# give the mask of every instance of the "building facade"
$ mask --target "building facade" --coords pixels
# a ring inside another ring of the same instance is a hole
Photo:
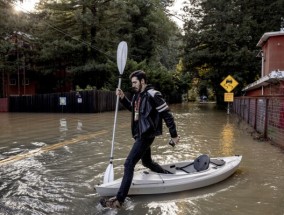
[[[265,95],[269,96],[276,95],[274,96],[284,95],[284,31],[277,32],[269,32],[264,34],[256,45],[261,48],[260,55],[262,60],[261,77],[260,79],[250,84],[246,87],[243,90],[246,96],[265,96]]]
[[[233,106],[235,112],[243,118],[249,124],[255,129],[257,135],[260,140],[267,140],[284,148],[284,30],[277,32],[268,32],[263,35],[257,44],[257,46],[261,48],[260,55],[262,60],[261,77],[260,79],[250,84],[243,89],[244,93],[244,96],[235,98]]]

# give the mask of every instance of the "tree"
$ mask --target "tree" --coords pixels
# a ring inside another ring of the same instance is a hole
[[[149,62],[154,61],[160,61],[157,57],[162,51],[162,47],[164,48],[169,42],[170,38],[176,30],[173,24],[165,14],[165,1],[154,0],[150,1],[138,0],[130,0],[128,8],[129,17],[131,25],[129,29],[130,43],[130,47],[133,47],[130,51],[130,55],[135,61],[139,62],[145,59]]]
[[[4,80],[9,80],[10,76],[15,76],[17,80],[18,90],[20,87],[20,72],[25,77],[26,72],[33,72],[33,68],[31,66],[33,59],[33,55],[34,53],[31,48],[33,45],[33,41],[30,33],[31,25],[32,21],[30,16],[20,11],[16,11],[14,7],[16,1],[10,1],[0,0],[0,58],[1,84],[4,83]],[[0,86],[1,90],[1,96],[7,96],[4,92],[4,86]]]
[[[115,61],[117,44],[122,40],[127,40],[129,48],[129,59],[132,59],[138,63],[145,61],[150,64],[156,64],[158,68],[162,63],[169,69],[173,69],[176,62],[178,62],[178,52],[173,52],[172,48],[177,47],[177,43],[172,41],[180,39],[176,36],[178,33],[177,29],[165,14],[165,8],[173,1],[162,1],[154,0],[145,2],[141,0],[137,1],[132,0],[124,1],[120,1],[98,0],[94,1],[88,0],[64,1],[57,3],[41,0],[40,8],[42,13],[38,15],[39,19],[39,32],[38,36],[42,41],[42,47],[40,55],[40,64],[45,65],[43,69],[48,72],[58,69],[69,68],[74,75],[74,85],[93,85],[100,89],[102,87],[112,89],[117,85],[115,79],[117,72]]]
[[[151,70],[151,73],[159,73],[163,79],[171,81],[176,79],[167,79],[174,76],[175,66],[178,63],[180,55],[180,50],[177,50],[181,43],[181,35],[177,28],[167,15],[167,7],[173,3],[173,0],[125,0],[121,1],[113,0],[60,0],[56,1],[46,0],[41,0],[37,8],[36,13],[26,13],[24,18],[20,21],[29,21],[28,27],[15,27],[32,36],[34,50],[33,57],[30,58],[34,64],[32,68],[37,72],[37,79],[43,81],[39,83],[41,87],[40,93],[50,92],[67,82],[73,82],[73,90],[78,85],[79,88],[84,88],[89,85],[101,89],[115,90],[117,83],[117,79],[118,73],[116,63],[116,51],[118,43],[123,40],[127,42],[129,47],[128,62],[125,71],[125,75],[131,72],[135,69]],[[165,84],[165,90],[170,88],[168,84]],[[5,46],[3,45],[1,50],[5,50]],[[14,25],[6,25],[9,27]],[[175,85],[175,81],[171,84]]]
[[[88,0],[75,0],[71,1],[59,1],[55,3],[48,1],[41,1],[39,8],[41,12],[38,16],[39,17],[38,34],[38,38],[40,38],[42,46],[39,61],[45,71],[48,72],[59,70],[68,70],[73,76],[74,80],[73,85],[79,85],[83,88],[88,85],[96,86],[98,89],[108,85],[107,81],[113,74],[109,67],[114,69],[113,64],[109,61],[115,61],[115,57],[116,47],[119,42],[118,37],[113,33],[118,31],[118,26],[123,25],[119,21],[122,17],[118,16],[123,14],[123,4],[119,4],[115,1],[103,0],[98,0],[94,1]]]

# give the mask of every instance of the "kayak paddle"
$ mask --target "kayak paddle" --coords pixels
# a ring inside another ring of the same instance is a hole
[[[104,183],[112,182],[114,179],[113,160],[114,142],[116,126],[117,115],[119,103],[119,96],[117,96],[116,103],[115,113],[113,129],[112,142],[111,152],[109,165],[108,166],[105,172],[104,177],[103,183],[106,184]],[[127,59],[127,55],[128,49],[127,44],[125,41],[121,41],[118,46],[117,51],[117,64],[119,72],[119,77],[118,88],[122,87],[121,86],[121,78],[122,74],[123,74]]]

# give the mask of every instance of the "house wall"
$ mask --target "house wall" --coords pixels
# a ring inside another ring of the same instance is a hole
[[[268,85],[263,88],[263,95],[271,96],[275,96],[284,95],[284,81],[280,81],[277,83]],[[246,92],[246,96],[261,96],[262,94],[262,89],[261,87],[253,90],[251,90]]]
[[[7,96],[20,95],[35,95],[35,85],[34,83],[30,83],[30,84],[25,86],[21,84],[19,89],[18,87],[18,84],[14,85],[9,85],[9,90],[8,88]]]
[[[284,69],[284,36],[274,36],[269,38],[262,48],[262,49],[264,53],[265,60],[264,61],[264,75],[268,75],[269,73],[273,71],[277,71],[278,69],[283,71]]]
[[[247,91],[245,95],[248,96],[260,96],[262,94],[262,90],[263,89],[259,88],[258,89]]]

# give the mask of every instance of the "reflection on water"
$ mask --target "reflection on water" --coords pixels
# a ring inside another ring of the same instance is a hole
[[[61,134],[60,137],[60,139],[64,140],[65,136],[66,137],[68,129],[67,124],[67,122],[65,118],[61,118],[60,121],[60,125],[59,130]]]
[[[243,160],[239,169],[232,177],[218,184],[204,188],[172,194],[145,196],[136,196],[127,199],[123,210],[104,210],[98,203],[99,197],[93,189],[94,184],[101,183],[109,161],[114,113],[86,114],[60,114],[0,113],[0,214],[37,214],[75,214],[135,214],[139,215],[193,214],[229,214],[268,214],[272,212],[276,214],[284,214],[284,207],[282,203],[284,185],[283,154],[280,149],[265,142],[256,142],[248,133],[249,127],[235,116],[226,114],[226,110],[222,111],[215,110],[214,104],[195,104],[190,103],[170,106],[175,117],[181,141],[174,149],[168,145],[169,137],[166,127],[164,135],[157,138],[152,149],[154,159],[160,163],[166,163],[188,159],[192,159],[201,154],[208,153],[211,157],[238,154],[243,154]],[[130,132],[130,112],[121,110],[118,115],[115,141],[114,158],[114,165],[115,179],[122,176],[124,160],[133,143]],[[136,168],[143,168],[140,162]]]
[[[81,131],[83,126],[83,124],[79,119],[77,122],[77,130]]]
[[[67,122],[65,118],[61,118],[60,121],[60,130],[59,128],[60,132],[68,131],[66,130],[68,130],[67,126]]]
[[[235,135],[234,128],[235,130],[233,123],[230,123],[229,120],[230,117],[228,115],[227,119],[227,123],[224,125],[223,130],[221,133],[220,139],[221,141],[221,147],[223,154],[231,155],[234,154],[234,144],[233,144],[235,140],[234,139],[234,133]]]

